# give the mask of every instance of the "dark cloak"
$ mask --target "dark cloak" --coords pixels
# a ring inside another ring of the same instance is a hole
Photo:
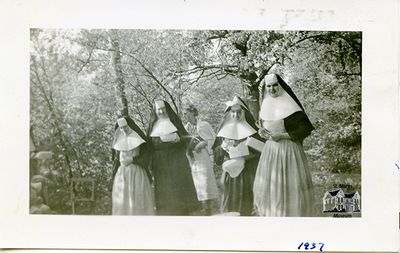
[[[154,104],[152,112],[151,118],[147,134],[151,144],[152,153],[151,162],[151,170],[154,177],[155,199],[157,211],[158,215],[190,215],[199,208],[199,204],[191,173],[191,169],[188,161],[186,155],[187,146],[190,139],[187,132],[178,116],[172,109],[168,103],[164,101],[167,114],[171,122],[177,129],[177,133],[180,137],[180,141],[176,143],[168,142],[162,142],[159,137],[149,137],[154,125],[157,120],[156,112]]]

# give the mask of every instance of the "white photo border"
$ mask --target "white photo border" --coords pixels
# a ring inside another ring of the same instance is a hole
[[[296,251],[299,243],[306,241],[326,244],[324,250],[333,251],[397,251],[399,244],[399,171],[394,164],[399,160],[399,2],[395,0],[376,1],[366,0],[345,1],[341,0],[273,1],[200,1],[115,1],[5,1],[0,3],[1,31],[0,48],[4,57],[0,58],[1,108],[0,126],[1,136],[0,154],[3,174],[0,178],[1,193],[0,220],[0,247],[8,248],[119,249],[264,251]],[[89,28],[170,29],[305,30],[362,31],[362,193],[362,217],[349,219],[318,218],[204,217],[143,217],[48,215],[29,215],[29,145],[29,28]]]

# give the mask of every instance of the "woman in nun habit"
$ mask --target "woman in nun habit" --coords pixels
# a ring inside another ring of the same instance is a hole
[[[259,116],[261,121],[262,127],[259,134],[267,139],[267,140],[261,155],[257,170],[253,188],[254,196],[254,203],[256,214],[260,216],[309,216],[312,214],[313,200],[313,189],[311,177],[306,158],[302,144],[303,140],[309,135],[314,128],[304,111],[303,107],[289,86],[283,81],[281,77],[275,74],[271,74],[266,76],[261,84],[261,93],[264,96]]]
[[[158,215],[190,215],[199,209],[199,205],[189,163],[186,156],[187,145],[190,139],[180,119],[167,102],[160,100],[156,100],[154,104],[149,127],[147,133],[152,145],[152,151],[151,165],[154,178],[156,210]]]
[[[242,216],[251,216],[253,212],[253,182],[259,158],[259,152],[251,148],[245,144],[248,137],[252,137],[260,140],[254,119],[243,100],[238,97],[234,97],[233,100],[226,103],[225,116],[218,130],[217,139],[213,147],[214,151],[214,159],[217,165],[222,165],[223,173],[221,179],[223,183],[223,193],[221,211],[224,213],[238,213]]]
[[[145,135],[130,117],[124,117],[117,120],[112,148],[113,166],[113,173],[112,204],[112,215],[154,215],[154,205],[152,195],[152,191],[149,174],[147,170],[148,152]]]

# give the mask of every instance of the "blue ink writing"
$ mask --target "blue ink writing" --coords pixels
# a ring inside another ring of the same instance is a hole
[[[303,246],[304,250],[318,250],[317,246],[317,243],[302,242],[298,247],[299,250],[303,249],[302,248]],[[319,251],[321,252],[324,250],[322,250],[324,246],[324,243],[318,243],[319,247]]]
[[[400,169],[399,165],[396,163],[395,164],[398,170],[399,169]]]

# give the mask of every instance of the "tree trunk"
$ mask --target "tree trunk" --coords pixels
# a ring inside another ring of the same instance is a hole
[[[257,83],[256,82],[249,85],[245,85],[244,90],[244,95],[245,93],[244,99],[248,106],[250,111],[252,114],[255,120],[258,120],[258,116],[260,107],[259,100],[259,92]]]
[[[116,98],[118,102],[117,102],[121,116],[129,116],[128,103],[126,96],[125,89],[125,82],[123,77],[122,66],[121,62],[122,62],[121,57],[119,41],[115,32],[113,32],[111,37],[110,38],[112,46],[113,53],[112,58],[113,56],[113,62],[116,78],[115,92]]]

